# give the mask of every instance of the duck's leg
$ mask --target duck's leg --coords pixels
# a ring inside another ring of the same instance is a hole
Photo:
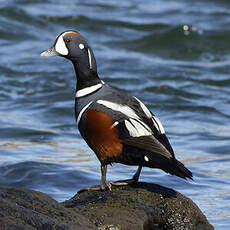
[[[106,189],[107,187],[110,191],[112,186],[120,186],[129,185],[138,181],[141,172],[142,166],[139,166],[136,172],[132,178],[132,179],[118,181],[106,183],[106,177],[107,169],[107,165],[101,165],[101,185],[99,186],[93,186],[80,189],[78,192],[79,193],[86,191],[97,191],[102,190],[102,191]]]
[[[139,166],[137,170],[132,179],[136,182],[138,182],[139,178],[142,168],[142,166]]]
[[[106,184],[106,177],[107,169],[107,165],[101,165],[101,183],[100,188],[101,190],[105,190],[107,185]],[[108,187],[110,187],[109,185]]]
[[[86,191],[93,191],[106,190],[104,189],[109,188],[111,191],[111,187],[110,183],[106,184],[106,179],[107,165],[101,165],[101,182],[100,186],[93,186],[80,189],[78,192],[79,193]]]
[[[133,183],[138,182],[142,167],[143,166],[139,166],[136,172],[132,178],[132,179],[118,181],[112,182],[110,182],[111,185],[118,186],[129,185]]]

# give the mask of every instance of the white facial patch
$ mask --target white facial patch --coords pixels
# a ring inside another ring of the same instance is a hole
[[[68,53],[69,53],[65,43],[63,39],[63,36],[66,34],[64,34],[60,36],[57,41],[55,47],[55,49],[59,54],[64,55],[68,55]]]
[[[82,44],[79,44],[79,47],[81,50],[84,49],[85,45],[84,47],[84,44],[80,43]]]

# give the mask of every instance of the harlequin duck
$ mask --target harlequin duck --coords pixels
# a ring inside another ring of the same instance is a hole
[[[159,120],[138,98],[130,96],[111,87],[102,81],[98,75],[96,61],[92,50],[85,39],[80,33],[73,31],[65,31],[58,36],[51,48],[41,53],[41,56],[60,56],[69,59],[73,64],[77,78],[77,82],[75,104],[75,115],[78,128],[83,138],[96,155],[101,164],[101,183],[100,187],[91,187],[85,189],[103,190],[109,185],[119,185],[127,184],[138,181],[142,167],[159,168],[168,173],[185,179],[188,178],[192,179],[192,173],[180,162],[175,157],[174,152],[165,133],[163,126]],[[121,181],[106,184],[106,177],[107,165],[115,162],[130,165],[134,165],[138,166],[138,170],[131,180]]]

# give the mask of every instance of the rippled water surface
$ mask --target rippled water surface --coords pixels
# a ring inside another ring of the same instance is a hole
[[[95,53],[101,78],[110,84],[140,98],[162,121],[178,158],[194,173],[194,182],[184,180],[166,174],[160,170],[144,168],[140,180],[155,183],[176,189],[193,200],[205,214],[216,229],[230,229],[230,152],[229,148],[230,130],[229,120],[230,116],[230,2],[225,0],[197,1],[174,1],[152,0],[139,1],[135,0],[113,1],[98,0],[78,1],[36,0],[0,1],[0,154],[0,185],[34,189],[50,194],[53,198],[62,201],[73,196],[81,187],[99,183],[100,177],[99,162],[77,132],[74,115],[74,94],[76,81],[71,63],[61,58],[40,58],[39,53],[49,47],[60,32],[69,29],[78,30],[87,38]],[[109,168],[108,180],[125,179],[131,177],[136,168],[118,164]]]

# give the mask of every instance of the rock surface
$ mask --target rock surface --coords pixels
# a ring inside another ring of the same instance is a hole
[[[60,204],[44,193],[27,190],[23,190],[0,187],[0,230],[33,230],[37,229],[46,230],[52,229],[59,230],[97,229],[102,230],[146,230],[150,229],[165,230],[210,230],[214,228],[208,222],[206,218],[200,210],[190,199],[175,191],[158,185],[145,183],[139,183],[129,186],[113,187],[111,191],[93,191],[85,192],[76,195],[71,199]]]
[[[10,188],[0,187],[0,230],[67,230],[80,230],[97,229],[94,225],[89,222],[86,218],[74,211],[74,212],[63,207],[63,205],[54,200],[49,196],[43,193],[24,189],[22,190]]]

